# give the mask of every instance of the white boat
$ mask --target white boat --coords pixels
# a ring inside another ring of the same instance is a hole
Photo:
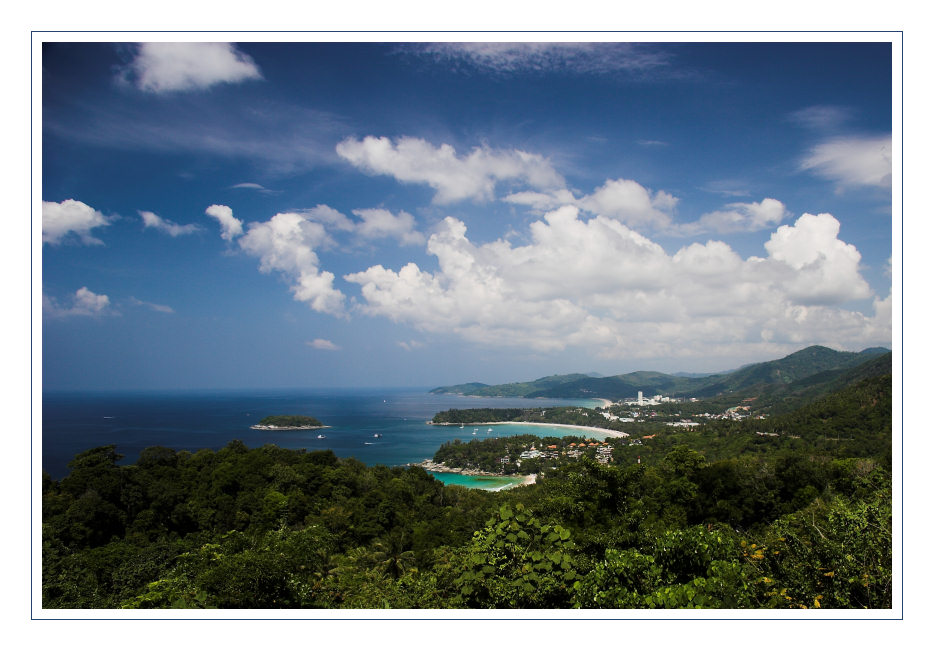
[[[379,433],[374,433],[373,438],[380,438],[383,436]]]
[[[492,428],[488,428],[487,432],[490,433],[493,431]]]
[[[324,439],[327,437],[323,434],[319,434],[318,436],[317,434],[317,439]]]

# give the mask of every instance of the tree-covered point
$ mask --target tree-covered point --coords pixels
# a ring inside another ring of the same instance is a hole
[[[324,425],[317,419],[309,416],[299,415],[272,415],[266,417],[259,421],[258,425],[268,427],[321,427]]]
[[[437,413],[430,421],[436,424],[457,424],[488,423],[527,420],[531,415],[531,410],[527,409],[489,408],[475,408],[471,409],[451,409]]]

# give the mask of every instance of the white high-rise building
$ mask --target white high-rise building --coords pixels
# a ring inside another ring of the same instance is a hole
[[[643,403],[643,393],[642,391],[638,391],[638,399],[637,401],[639,405],[642,405]]]

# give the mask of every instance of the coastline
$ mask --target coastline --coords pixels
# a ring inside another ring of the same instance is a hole
[[[506,475],[480,470],[472,470],[455,467],[451,468],[442,463],[436,463],[430,459],[426,459],[421,462],[413,463],[408,465],[420,467],[429,472],[434,472],[456,474],[468,476],[510,479],[517,479],[521,478],[523,481],[512,486],[504,486],[495,490],[501,490],[513,487],[519,485],[530,485],[536,483],[537,478],[537,474],[523,475]]]
[[[552,400],[552,398],[540,397],[531,398],[524,396],[512,396],[502,395],[488,396],[473,394],[468,394],[457,392],[442,392],[435,395],[450,395],[469,398],[518,398],[532,400],[538,400],[543,401]],[[616,404],[611,400],[603,398],[579,398],[581,400],[590,400],[603,403],[598,409],[606,408]],[[578,398],[558,398],[560,400],[578,400]]]
[[[526,425],[565,428],[590,431],[601,434],[611,438],[629,438],[629,434],[621,431],[589,426],[541,422],[519,421],[500,421],[496,422],[485,422],[463,423],[465,426],[470,425]],[[435,423],[428,420],[426,424],[440,426],[460,426],[462,423]]]

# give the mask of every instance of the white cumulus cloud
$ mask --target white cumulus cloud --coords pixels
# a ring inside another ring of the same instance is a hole
[[[864,186],[888,189],[892,187],[892,150],[891,135],[882,137],[855,137],[835,139],[815,145],[801,162],[802,169],[811,171],[838,184],[842,187],[857,187]]]
[[[146,228],[152,228],[165,233],[173,237],[195,233],[201,229],[197,224],[180,225],[174,222],[162,218],[158,215],[149,211],[138,211]]]
[[[334,274],[319,269],[319,261],[314,249],[331,242],[323,226],[298,213],[279,213],[265,222],[255,222],[250,224],[247,231],[238,241],[242,250],[260,259],[260,270],[265,273],[276,271],[292,282],[291,289],[294,299],[307,303],[315,311],[337,315],[344,314],[344,294],[333,287]]]
[[[108,225],[110,221],[103,214],[84,203],[73,199],[68,199],[59,203],[43,201],[42,206],[42,242],[54,245],[59,244],[71,233],[75,234],[82,243],[90,245],[103,245],[102,241],[89,234],[92,229]]]
[[[505,202],[528,206],[536,212],[543,212],[565,206],[575,206],[593,214],[612,218],[628,225],[657,230],[667,230],[672,224],[672,214],[678,203],[678,199],[665,191],[652,191],[633,180],[620,178],[609,179],[601,186],[595,189],[591,194],[577,197],[568,189],[558,189],[547,192],[525,191],[515,192],[503,198]]]
[[[232,209],[227,206],[215,204],[210,206],[205,210],[206,214],[218,220],[221,228],[221,238],[229,242],[243,233],[243,228],[242,221],[234,217]]]
[[[134,59],[122,72],[123,78],[131,81],[141,90],[154,93],[200,90],[222,83],[237,83],[248,80],[262,78],[262,74],[253,59],[237,49],[234,45],[227,43],[160,43],[141,43]]]
[[[425,236],[415,229],[415,217],[405,211],[401,211],[395,215],[386,209],[354,209],[353,214],[360,218],[360,222],[356,226],[356,232],[365,239],[371,239],[392,238],[398,240],[401,244],[418,245],[425,243]]]
[[[326,225],[340,231],[352,231],[356,228],[354,222],[345,215],[337,210],[324,204],[320,204],[312,208],[301,213],[312,220]]]
[[[626,179],[609,180],[592,194],[579,201],[580,206],[593,213],[615,218],[631,226],[640,226],[647,225],[656,228],[665,228],[671,223],[671,214],[677,203],[677,198],[663,191],[651,192],[635,181]]]
[[[790,298],[803,304],[840,303],[848,300],[869,298],[872,294],[868,284],[859,273],[860,254],[854,246],[837,239],[840,224],[833,216],[826,214],[813,215],[806,213],[799,218],[793,226],[780,226],[765,245],[771,259],[783,262],[795,272],[782,282]]]
[[[517,150],[495,150],[488,147],[477,147],[465,156],[459,156],[452,146],[445,144],[437,146],[418,138],[406,137],[393,141],[385,137],[366,136],[363,140],[348,138],[338,144],[336,150],[339,155],[356,167],[368,173],[389,175],[402,182],[426,184],[437,191],[433,201],[442,204],[469,199],[479,201],[494,199],[494,190],[498,182],[520,182],[540,191],[563,187],[564,181],[547,159],[539,155]]]
[[[111,308],[110,298],[106,295],[91,292],[87,287],[80,287],[69,299],[64,306],[53,298],[43,295],[43,310],[46,316],[54,318],[61,318],[73,316],[99,316],[116,314]]]
[[[840,302],[871,296],[858,270],[859,253],[837,238],[839,224],[831,215],[804,215],[792,226],[781,226],[766,246],[768,256],[743,258],[724,242],[693,243],[672,254],[618,220],[602,215],[585,220],[577,207],[565,205],[530,225],[528,245],[516,246],[502,240],[477,245],[468,239],[465,223],[448,216],[428,240],[427,251],[437,259],[438,271],[426,271],[413,262],[393,271],[380,265],[344,276],[346,281],[360,285],[362,311],[416,327],[419,331],[453,335],[472,342],[549,351],[578,346],[608,357],[628,358],[710,356],[741,356],[788,353],[795,345],[819,342],[847,349],[891,341],[891,318],[885,316],[885,301],[875,303],[876,316],[839,308]]]

